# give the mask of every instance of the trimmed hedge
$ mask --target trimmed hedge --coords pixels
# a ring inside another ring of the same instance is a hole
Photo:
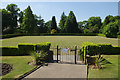
[[[3,47],[0,47],[0,49],[2,52],[2,56],[17,56],[30,55],[30,52],[33,51],[39,50],[39,51],[43,50],[41,51],[49,51],[51,44],[50,42],[45,42],[36,44],[28,43],[20,43],[19,42],[18,47],[13,46],[9,46],[5,47],[7,46]],[[37,49],[36,47],[37,45]]]
[[[111,55],[120,54],[120,47],[114,47],[110,44],[99,44],[101,43],[96,44],[88,42],[83,42],[82,49],[83,54],[84,52],[84,56],[86,54],[91,56],[100,54],[109,55],[110,54]]]
[[[16,34],[10,34],[0,35],[0,38],[5,39],[5,38],[9,38],[21,36],[98,36],[107,37],[103,34],[95,33],[53,33],[55,34],[47,33],[35,33],[29,34],[23,33],[20,33]],[[120,38],[120,35],[118,35],[117,38]]]
[[[42,42],[44,43],[40,43],[36,44],[36,50],[41,51],[39,50],[48,51],[51,45],[51,43],[49,42]]]
[[[29,43],[19,43],[18,46],[18,48],[20,55],[29,55],[30,53],[30,52],[35,50],[35,44]]]
[[[19,55],[18,48],[19,47],[11,46],[7,47],[3,46],[5,47],[0,47],[0,50],[2,50],[2,56],[9,56],[7,55],[11,56],[15,56]]]

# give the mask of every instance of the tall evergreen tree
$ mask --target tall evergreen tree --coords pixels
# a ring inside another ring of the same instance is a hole
[[[30,34],[35,32],[37,27],[36,28],[37,24],[36,26],[36,21],[33,14],[31,9],[29,5],[27,8],[27,9],[24,10],[24,14],[21,30],[22,28],[23,32],[27,33],[31,33]]]
[[[68,16],[66,21],[65,24],[65,31],[68,33],[77,33],[78,31],[78,26],[75,15],[74,15],[73,11],[70,11],[69,16]]]
[[[64,11],[61,16],[61,19],[59,25],[60,29],[62,33],[65,32],[64,27],[65,22],[67,18],[67,17],[64,13]]]
[[[53,29],[57,30],[57,26],[55,16],[52,17],[51,29],[52,30]]]

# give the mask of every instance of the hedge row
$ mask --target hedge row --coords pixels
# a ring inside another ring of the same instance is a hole
[[[20,36],[100,36],[96,33],[85,33],[87,34],[81,33],[56,33],[52,34],[48,33],[34,33],[30,34],[20,33],[18,34],[10,34],[0,35],[0,36],[2,39],[15,37]]]
[[[95,33],[85,33],[87,34],[83,33],[56,33],[52,34],[48,33],[34,33],[30,34],[21,33],[17,34],[10,34],[0,35],[0,38],[5,39],[5,38],[9,38],[21,36],[98,36],[107,37],[103,34]],[[117,38],[120,38],[120,35],[118,35]]]
[[[30,52],[33,51],[39,50],[39,51],[43,50],[44,51],[49,51],[49,49],[51,45],[51,43],[49,42],[46,42],[42,43],[35,44],[29,43],[19,43],[17,47],[10,46],[8,47],[0,47],[0,48],[2,51],[2,56],[17,56],[30,55]],[[40,47],[41,46],[43,47]]]
[[[93,56],[94,55],[102,54],[109,55],[110,54],[111,55],[120,54],[120,47],[114,47],[110,44],[96,44],[88,42],[83,42],[82,47],[82,51],[84,54],[85,56],[85,54]]]

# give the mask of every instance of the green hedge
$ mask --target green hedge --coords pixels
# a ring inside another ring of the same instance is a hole
[[[0,49],[2,52],[2,56],[19,56],[30,55],[30,52],[33,51],[39,50],[40,52],[40,50],[45,51],[49,51],[51,44],[50,42],[44,42],[42,43],[37,44],[27,43],[19,43],[17,47],[13,46],[9,46],[5,47],[7,46],[3,47],[0,47]],[[37,45],[37,49],[36,47]]]
[[[49,42],[42,42],[44,43],[40,43],[36,44],[36,50],[41,51],[39,50],[48,51],[51,45],[51,43]]]
[[[29,43],[19,43],[18,46],[18,48],[20,55],[29,55],[30,53],[30,52],[35,50],[35,44]]]
[[[120,47],[114,47],[110,44],[99,44],[101,43],[96,44],[88,42],[83,42],[82,47],[82,51],[84,54],[85,55],[86,54],[91,56],[100,54],[109,55],[110,54],[111,55],[120,54]]]
[[[2,56],[9,56],[7,55],[11,56],[15,56],[19,55],[18,47],[12,46],[7,47],[3,46],[5,47],[0,47],[0,49],[2,52]]]
[[[120,39],[120,35],[119,35],[116,37]]]

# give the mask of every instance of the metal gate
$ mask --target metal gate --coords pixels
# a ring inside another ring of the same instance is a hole
[[[74,48],[64,47],[66,48],[62,47],[59,47],[58,44],[56,48],[54,48],[56,47],[52,48],[54,54],[53,57],[54,61],[58,63],[64,63],[77,64],[83,64],[82,60],[81,62],[80,59],[80,49],[77,48],[77,46],[74,46]]]

